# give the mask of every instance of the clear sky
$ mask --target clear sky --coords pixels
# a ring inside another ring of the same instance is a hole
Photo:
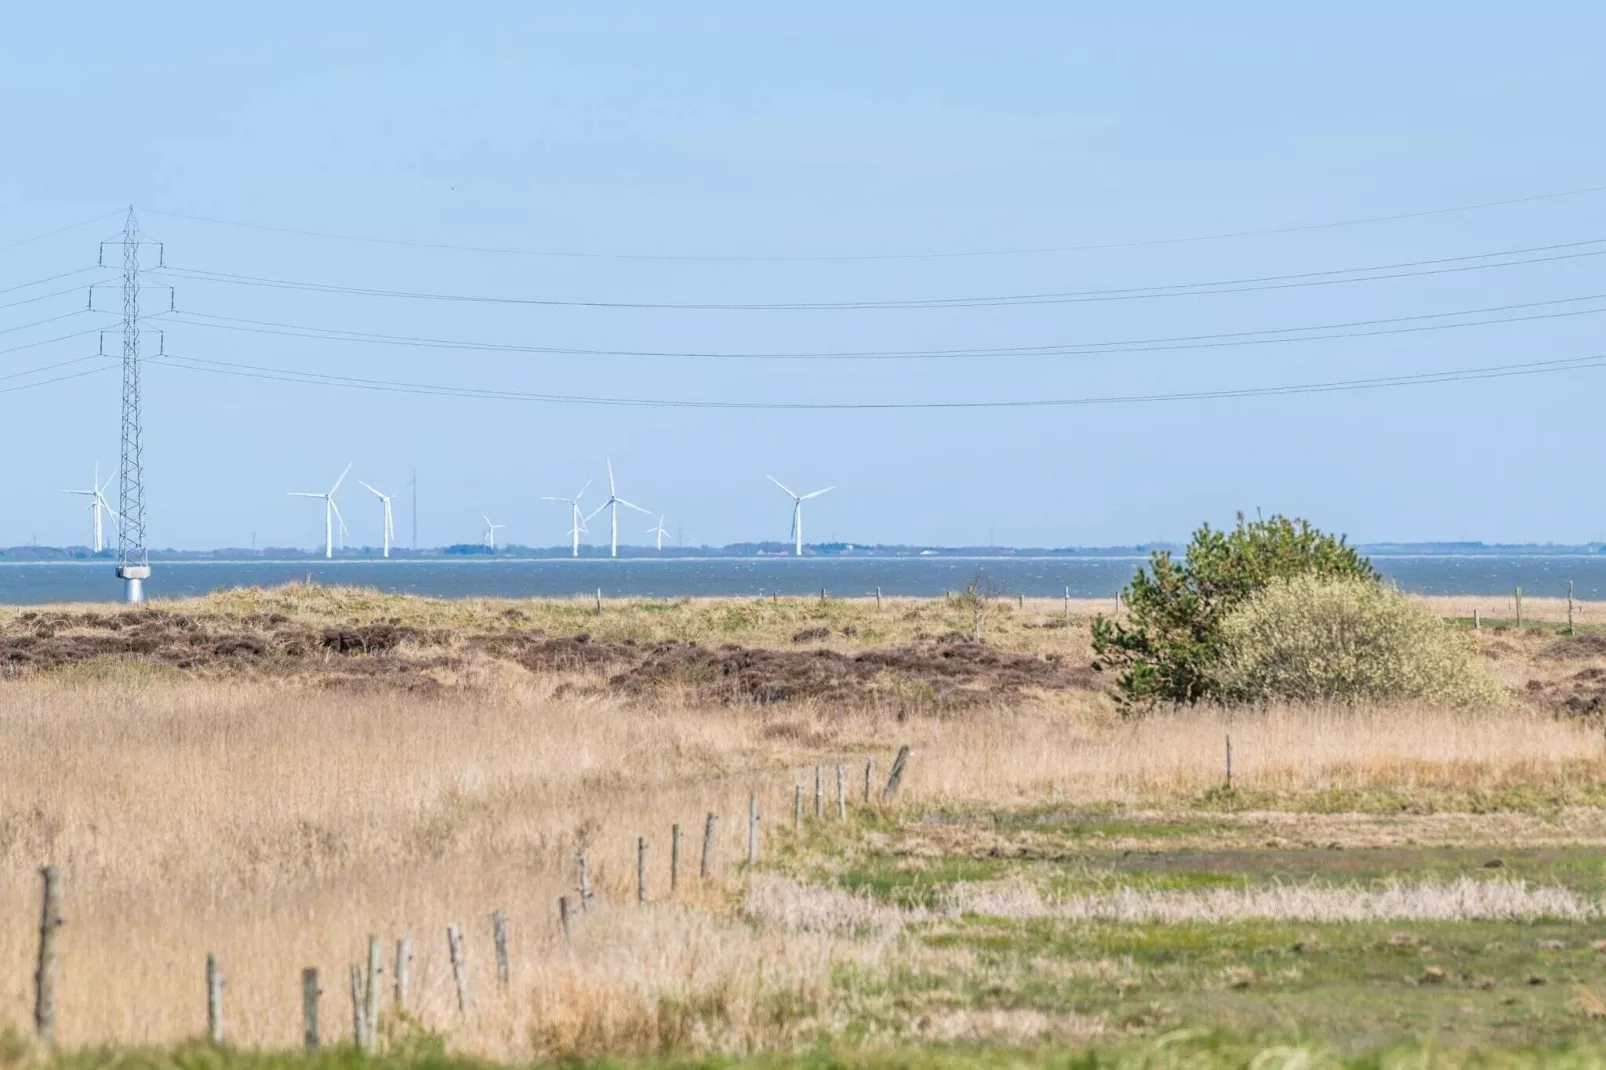
[[[983,5],[965,4],[651,5],[417,4],[15,4],[0,35],[0,290],[91,265],[119,216],[6,249],[6,245],[133,204],[174,277],[146,276],[145,310],[179,310],[147,324],[174,357],[356,378],[551,395],[765,403],[1005,401],[1259,388],[1466,369],[1606,354],[1606,299],[1470,317],[1573,316],[1284,344],[937,360],[743,360],[423,348],[257,333],[237,321],[544,349],[757,354],[1031,347],[1342,324],[1606,294],[1605,244],[1525,265],[1348,283],[1166,297],[953,308],[653,309],[420,300],[205,281],[204,272],[407,292],[617,304],[835,303],[1137,288],[1424,261],[1606,238],[1606,192],[1379,223],[1221,240],[1012,255],[860,260],[823,257],[1101,245],[1392,215],[1606,185],[1599,5]],[[409,538],[404,484],[418,467],[424,544],[476,540],[488,512],[506,541],[563,542],[565,507],[538,499],[602,484],[611,454],[624,496],[654,510],[624,527],[638,542],[659,513],[691,543],[786,537],[790,506],[766,472],[801,490],[837,485],[807,511],[810,538],[923,543],[1106,544],[1173,538],[1242,509],[1293,512],[1360,539],[1606,540],[1594,432],[1606,368],[1367,391],[1067,407],[859,411],[632,408],[392,393],[234,376],[154,362],[145,368],[150,545],[315,545],[323,532],[317,503],[284,492],[324,489],[342,469],[399,496],[398,529]],[[93,328],[115,315],[85,312],[82,288],[0,310],[0,544],[87,542],[82,503],[58,493],[116,468],[119,391],[114,359],[36,371],[97,352]],[[441,245],[632,255],[646,259],[486,253],[334,240],[181,219],[182,215]],[[379,505],[351,481],[341,496],[355,544],[378,542]],[[84,285],[93,273],[0,294],[0,305]],[[111,288],[96,290],[96,308],[120,307]]]

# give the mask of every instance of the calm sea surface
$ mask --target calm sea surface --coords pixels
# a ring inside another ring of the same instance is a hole
[[[1143,559],[1137,558],[820,558],[808,559],[748,559],[421,561],[319,563],[260,561],[156,562],[147,589],[152,598],[188,596],[230,587],[279,585],[309,577],[323,585],[354,585],[433,596],[562,597],[602,591],[609,597],[729,596],[768,594],[803,595],[825,589],[844,598],[869,594],[879,585],[887,595],[932,596],[959,589],[981,570],[1009,594],[1058,598],[1068,586],[1074,597],[1112,597]],[[1606,555],[1431,556],[1374,557],[1374,565],[1405,590],[1425,594],[1500,595],[1519,585],[1532,596],[1563,595],[1570,579],[1579,599],[1606,600]],[[110,563],[0,564],[0,604],[117,600],[122,590]]]

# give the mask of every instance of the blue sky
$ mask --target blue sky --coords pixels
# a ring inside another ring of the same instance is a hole
[[[698,303],[848,302],[1139,287],[1430,260],[1606,237],[1606,192],[1386,223],[1237,239],[1031,255],[881,260],[663,260],[484,254],[323,239],[198,222],[184,215],[425,243],[654,256],[800,257],[1078,246],[1357,219],[1606,184],[1597,110],[1606,90],[1596,52],[1606,14],[1593,5],[1344,5],[1153,5],[1094,11],[1063,5],[623,5],[558,13],[535,5],[166,5],[159,11],[92,5],[31,5],[9,12],[0,57],[0,246],[132,204],[174,268],[378,289],[587,302]],[[1228,521],[1237,509],[1293,512],[1361,539],[1603,540],[1606,520],[1590,439],[1606,369],[1360,392],[1014,410],[805,411],[618,408],[393,394],[227,376],[156,364],[146,367],[149,526],[152,546],[312,545],[322,538],[317,504],[283,492],[324,488],[349,460],[355,477],[396,492],[420,469],[423,543],[475,540],[488,512],[511,542],[560,543],[568,516],[540,495],[570,494],[614,457],[621,490],[695,543],[785,537],[790,506],[765,473],[801,489],[838,485],[808,513],[810,538],[935,543],[1099,544],[1182,537],[1201,520]],[[936,309],[656,310],[431,302],[150,277],[145,307],[162,308],[171,282],[182,314],[158,324],[175,356],[363,378],[548,394],[739,402],[947,402],[1190,392],[1412,374],[1605,353],[1604,314],[1284,345],[1022,358],[794,361],[532,354],[382,346],[201,327],[207,316],[404,336],[607,351],[787,353],[1011,347],[1261,330],[1449,312],[1606,293],[1600,256],[1353,284],[1158,299]],[[116,463],[118,379],[108,371],[0,395],[0,544],[85,542],[88,519],[61,491]],[[113,218],[0,252],[0,289],[89,265],[120,222]],[[81,291],[0,310],[0,351],[113,320],[92,314],[26,327],[83,306]],[[6,388],[85,369],[22,373],[95,353],[93,334],[0,354]],[[342,499],[355,543],[378,541],[379,507],[352,483]],[[92,274],[0,295],[0,304],[85,282]]]

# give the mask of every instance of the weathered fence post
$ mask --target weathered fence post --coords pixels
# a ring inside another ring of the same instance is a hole
[[[846,769],[845,764],[839,762],[836,766],[836,796],[838,820],[845,822],[846,818]]]
[[[748,844],[747,861],[749,867],[755,866],[758,860],[759,844],[759,831],[760,817],[757,799],[756,791],[750,791],[749,800],[748,829]]]
[[[595,612],[600,615],[602,611],[602,589],[598,587],[595,594]]]
[[[1575,635],[1574,621],[1574,582],[1569,579],[1567,587],[1567,634],[1570,637]]]
[[[682,834],[680,825],[676,823],[671,826],[671,892],[675,894],[678,890]]]
[[[366,1030],[364,1011],[364,994],[362,990],[362,969],[357,963],[350,963],[348,969],[348,976],[352,1006],[353,1044],[361,1050],[365,1042]]]
[[[54,1045],[56,1010],[56,988],[58,972],[58,931],[61,925],[59,872],[53,865],[42,868],[42,909],[35,983],[35,1005],[34,1012],[36,1035],[46,1045]]]
[[[876,607],[879,612],[882,608],[882,589],[878,584],[875,589]]]
[[[377,935],[369,935],[367,966],[364,988],[364,1013],[365,1035],[363,1039],[365,1051],[371,1054],[376,1050],[379,1021],[380,995],[380,978],[382,974],[382,946]]]
[[[571,935],[571,918],[570,901],[568,896],[559,896],[559,918],[563,936],[566,943],[570,941]]]
[[[592,897],[592,891],[586,854],[582,851],[578,856],[579,886],[579,906],[581,911],[587,910],[589,901]]]
[[[319,998],[321,994],[319,987],[318,972],[316,968],[303,968],[301,977],[302,981],[303,1035],[305,1053],[315,1054],[319,1048]]]
[[[1070,615],[1070,592],[1068,584],[1064,589],[1063,602],[1063,615],[1065,619],[1069,619]]]
[[[205,965],[207,1000],[207,1020],[208,1038],[212,1044],[221,1046],[224,1040],[223,995],[224,977],[216,955],[210,953],[206,956]]]
[[[410,978],[410,968],[413,955],[411,937],[404,937],[397,940],[394,977],[394,1000],[397,1010],[405,1010],[408,1001]]]
[[[874,774],[875,764],[873,759],[869,759],[866,763],[864,775],[863,794],[863,802],[867,807],[871,801],[872,785]]]
[[[1514,601],[1515,601],[1516,625],[1519,629],[1522,625],[1522,588],[1518,585],[1515,589]]]
[[[638,837],[636,857],[636,896],[638,904],[645,904],[647,900],[646,887],[646,860],[649,844],[645,837]]]
[[[449,924],[446,930],[449,948],[449,954],[460,1014],[466,1014],[466,1007],[468,999],[467,981],[464,957],[463,939],[460,928],[455,924]]]
[[[1473,614],[1473,626],[1474,630],[1481,630],[1481,621],[1479,609],[1475,607]]]
[[[882,794],[883,801],[891,801],[896,797],[901,786],[901,782],[910,753],[910,746],[906,744],[899,747],[886,785]]]
[[[794,829],[801,829],[803,821],[805,788],[803,784],[797,784],[795,791],[794,820]]]
[[[711,812],[706,817],[700,867],[700,877],[705,879],[711,876],[712,870],[714,846],[718,820],[718,814]]]
[[[1225,786],[1230,790],[1232,786],[1233,768],[1233,751],[1230,733],[1226,735],[1226,744],[1225,751],[1226,755]]]
[[[823,817],[823,777],[821,765],[816,765],[814,769],[814,816],[817,821]]]
[[[507,921],[505,911],[498,908],[493,914],[493,940],[497,964],[497,974],[499,987],[505,991],[510,983],[510,967],[508,943]]]

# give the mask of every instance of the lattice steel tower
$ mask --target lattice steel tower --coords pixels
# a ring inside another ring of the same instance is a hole
[[[117,575],[124,581],[124,601],[137,604],[144,600],[144,582],[150,574],[146,542],[142,455],[139,304],[140,242],[134,208],[130,206],[123,234],[123,345],[119,509],[120,515]]]

